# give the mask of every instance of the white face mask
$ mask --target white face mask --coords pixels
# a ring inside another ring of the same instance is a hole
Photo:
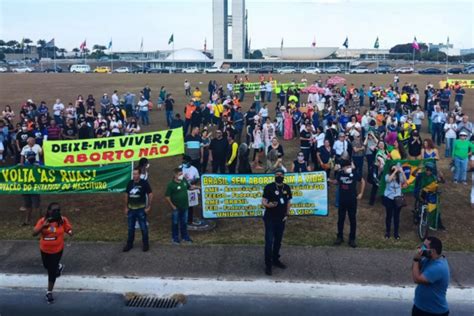
[[[347,168],[346,167],[345,172],[348,174],[352,173],[352,168]]]
[[[180,181],[184,179],[184,175],[180,175],[179,177],[178,175],[178,180],[180,180]]]

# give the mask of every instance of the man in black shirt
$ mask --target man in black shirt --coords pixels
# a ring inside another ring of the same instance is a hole
[[[129,181],[126,191],[126,196],[125,200],[126,202],[125,213],[128,218],[128,238],[127,243],[123,249],[124,252],[128,252],[133,246],[135,231],[135,224],[137,219],[142,233],[143,249],[145,252],[149,250],[149,243],[147,221],[147,214],[149,214],[151,207],[152,197],[153,197],[151,188],[147,180],[140,179],[140,168],[136,167],[133,171],[133,179]]]
[[[356,230],[357,201],[362,198],[365,187],[365,181],[360,174],[358,174],[350,159],[341,159],[340,169],[336,172],[336,179],[332,181],[334,184],[338,184],[339,196],[338,214],[337,231],[338,229],[335,245],[340,245],[344,241],[343,237],[344,223],[347,212],[350,224],[349,245],[353,248],[357,247],[355,242]],[[356,189],[357,185],[357,182],[361,182],[361,190],[358,195]]]
[[[165,110],[168,127],[171,127],[171,123],[173,119],[173,114],[174,104],[175,102],[171,94],[169,94],[166,96],[165,105]]]
[[[212,173],[225,174],[226,167],[226,163],[227,151],[229,145],[227,139],[223,137],[223,132],[220,130],[216,130],[216,137],[212,139],[210,144],[209,151],[209,159],[212,163]]]
[[[283,183],[284,179],[284,171],[278,168],[275,172],[275,182],[267,184],[264,189],[262,200],[262,203],[265,208],[265,210],[263,218],[265,226],[265,273],[268,275],[272,275],[272,265],[282,269],[286,269],[286,265],[279,260],[280,255],[279,253],[283,236],[286,221],[288,217],[291,206],[292,193],[290,187],[286,184]]]

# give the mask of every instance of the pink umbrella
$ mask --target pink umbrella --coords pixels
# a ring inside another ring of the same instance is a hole
[[[344,84],[346,81],[347,80],[343,78],[338,76],[335,76],[333,77],[329,79],[328,78],[327,84],[334,85],[340,84]]]
[[[318,87],[313,85],[310,86],[305,88],[300,91],[303,93],[324,93],[326,89]]]

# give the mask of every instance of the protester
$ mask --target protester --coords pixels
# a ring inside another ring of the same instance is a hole
[[[151,209],[152,199],[153,197],[152,190],[147,180],[141,179],[141,170],[137,166],[133,171],[132,180],[129,181],[126,190],[126,196],[125,203],[126,201],[125,213],[128,219],[128,237],[127,242],[123,249],[123,252],[129,252],[133,247],[135,232],[135,223],[138,221],[142,234],[142,239],[143,245],[142,250],[145,252],[149,250],[149,240],[147,222],[147,216]]]
[[[237,158],[238,149],[239,145],[235,142],[234,136],[231,134],[227,136],[228,146],[227,155],[227,159],[226,165],[228,169],[228,173],[231,174],[236,174]]]
[[[395,239],[398,240],[400,239],[399,231],[400,213],[402,206],[398,204],[397,199],[403,198],[402,191],[402,186],[406,184],[407,180],[404,171],[400,165],[394,165],[390,170],[390,174],[387,174],[385,177],[386,184],[384,194],[383,201],[386,211],[386,217],[385,222],[386,226],[385,235],[385,239],[390,239],[391,225],[392,219],[393,217],[394,231],[393,229]]]
[[[54,303],[53,290],[57,277],[60,277],[65,265],[60,263],[64,247],[64,234],[66,233],[71,236],[73,235],[72,226],[67,218],[61,215],[60,205],[55,202],[49,204],[46,215],[37,221],[33,232],[33,236],[41,235],[40,238],[40,248],[43,265],[48,272],[48,283],[47,292],[45,298],[48,304]]]
[[[461,131],[459,135],[461,139],[455,139],[453,147],[454,173],[454,183],[456,184],[460,182],[467,186],[467,180],[466,182],[467,175],[467,171],[469,155],[470,152],[474,152],[474,147],[471,142],[467,139],[468,135],[466,131]]]
[[[444,255],[442,255],[442,242],[438,238],[429,236],[425,239],[422,245],[418,247],[413,259],[412,270],[412,277],[417,286],[415,290],[414,304],[412,310],[412,316],[437,315],[449,315],[449,308],[446,296],[447,291],[450,281],[450,269],[447,261]]]
[[[293,161],[292,167],[291,168],[291,172],[299,173],[306,172],[310,171],[310,167],[309,167],[307,162],[305,159],[304,153],[301,150],[297,155],[297,159]]]
[[[237,173],[240,174],[252,174],[252,171],[251,166],[249,160],[249,148],[247,144],[243,143],[239,145],[238,152],[238,169]]]
[[[172,181],[168,183],[165,194],[165,198],[172,209],[172,240],[174,244],[179,244],[181,240],[191,243],[193,241],[189,236],[187,229],[189,204],[188,201],[188,190],[195,188],[185,178],[181,168],[174,168],[174,176]]]
[[[262,203],[265,208],[264,216],[263,217],[265,228],[265,273],[268,275],[272,275],[272,266],[274,266],[285,270],[287,266],[280,261],[280,249],[286,222],[290,213],[292,194],[291,189],[288,185],[284,183],[284,171],[280,169],[275,171],[275,181],[266,185],[263,191]]]

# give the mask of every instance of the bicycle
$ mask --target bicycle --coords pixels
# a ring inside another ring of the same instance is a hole
[[[415,204],[413,212],[414,218],[414,224],[417,225],[417,234],[421,240],[425,240],[428,235],[429,225],[428,218],[429,214],[428,209],[428,205],[429,203],[426,194],[422,194],[415,199]],[[441,192],[437,191],[431,194],[436,195],[436,200],[437,208],[439,208],[439,201],[440,193]]]

